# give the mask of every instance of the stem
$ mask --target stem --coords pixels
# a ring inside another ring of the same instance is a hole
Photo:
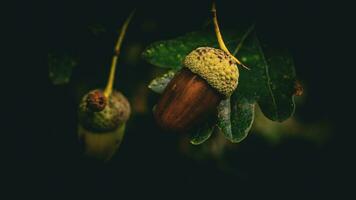
[[[114,80],[116,68],[118,57],[120,53],[121,45],[125,35],[128,25],[130,22],[135,12],[135,10],[133,10],[129,16],[125,21],[121,29],[119,37],[114,50],[114,54],[112,60],[111,66],[110,68],[110,72],[108,80],[106,87],[104,91],[104,95],[108,98],[111,94],[113,89]]]
[[[250,69],[243,64],[234,56],[230,53],[225,44],[223,40],[223,38],[220,31],[218,23],[216,11],[216,6],[214,1],[212,5],[212,10],[214,26],[216,35],[219,45],[220,48],[224,51],[230,56],[233,58],[236,63],[240,65],[249,70]]]

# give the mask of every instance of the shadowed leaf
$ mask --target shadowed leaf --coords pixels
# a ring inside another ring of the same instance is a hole
[[[190,140],[191,144],[198,145],[204,142],[208,139],[209,139],[211,135],[214,131],[216,126],[215,123],[217,123],[213,120],[207,120],[204,124],[200,126],[196,129],[193,129],[192,133],[190,135]]]

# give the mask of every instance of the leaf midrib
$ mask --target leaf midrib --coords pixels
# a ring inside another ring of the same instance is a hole
[[[271,78],[269,72],[269,66],[262,50],[262,48],[260,44],[259,46],[258,44],[258,48],[261,55],[263,59],[263,63],[265,64],[265,71],[267,79],[267,85],[268,91],[272,99],[274,111],[275,111],[277,121],[279,119],[279,115],[277,109],[277,105],[274,94],[273,93],[271,86],[272,83]],[[259,41],[256,37],[256,39],[258,43],[259,44],[261,43]]]

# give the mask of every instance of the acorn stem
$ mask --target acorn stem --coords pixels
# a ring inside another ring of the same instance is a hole
[[[135,12],[135,10],[133,10],[125,21],[121,29],[120,34],[118,38],[118,40],[115,46],[114,53],[112,60],[111,66],[110,68],[110,72],[108,80],[106,87],[104,91],[104,95],[108,98],[111,94],[113,89],[114,80],[116,68],[118,57],[120,53],[121,45],[123,40],[129,24]]]
[[[212,9],[211,11],[213,15],[213,19],[215,31],[216,35],[219,45],[220,48],[224,51],[230,56],[233,58],[236,63],[240,65],[249,70],[249,68],[247,67],[238,60],[235,56],[230,53],[223,40],[223,38],[221,34],[217,18],[217,13],[216,9],[215,0],[212,4]]]

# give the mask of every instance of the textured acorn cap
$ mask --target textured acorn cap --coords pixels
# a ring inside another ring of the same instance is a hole
[[[91,94],[96,93],[102,93],[103,91],[99,89],[91,91],[85,95],[80,103],[78,112],[80,124],[85,128],[90,131],[97,132],[97,133],[111,131],[115,129],[127,121],[130,115],[131,110],[129,102],[123,94],[117,91],[113,91],[107,100],[105,107],[100,110],[93,110],[90,104],[91,101],[88,101],[88,97],[91,97]]]
[[[208,82],[210,86],[217,90],[221,94],[227,98],[231,95],[236,88],[237,87],[239,74],[236,62],[234,61],[232,57],[222,50],[214,48],[208,47],[199,47],[188,54],[185,58],[183,62],[184,66],[191,70],[193,73],[197,74]]]

